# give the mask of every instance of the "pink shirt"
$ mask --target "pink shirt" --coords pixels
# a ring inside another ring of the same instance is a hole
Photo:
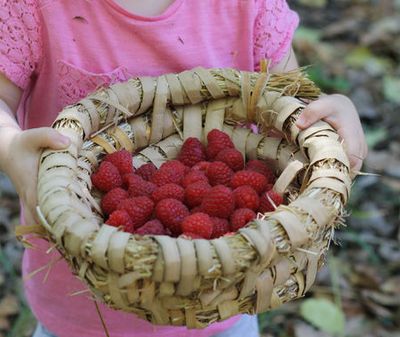
[[[143,75],[154,76],[170,72],[178,72],[198,66],[209,67],[231,67],[250,71],[255,70],[261,58],[271,59],[273,64],[277,64],[289,50],[293,34],[298,24],[298,16],[288,8],[285,0],[176,0],[161,16],[147,17],[135,15],[123,9],[112,0],[0,0],[0,70],[25,92],[18,111],[18,120],[23,129],[50,125],[64,106],[75,102],[97,87]],[[70,294],[86,288],[84,284],[72,275],[64,261],[54,263],[45,281],[46,269],[25,282],[26,295],[35,316],[50,330],[59,337],[96,337],[105,335],[88,292],[74,297]],[[202,330],[189,330],[183,327],[158,327],[139,319],[134,315],[112,310],[101,305],[101,310],[112,337],[185,336],[211,336],[230,327],[239,317],[235,317]],[[56,251],[46,254],[49,244],[36,239],[37,249],[27,249],[24,255],[23,272],[25,276],[60,257]]]

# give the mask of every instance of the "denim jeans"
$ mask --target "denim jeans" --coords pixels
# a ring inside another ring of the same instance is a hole
[[[212,337],[241,337],[245,336],[248,337],[259,337],[257,316],[243,315],[241,319],[230,328],[229,329],[218,334]],[[39,323],[32,337],[57,337],[49,331],[42,325]]]

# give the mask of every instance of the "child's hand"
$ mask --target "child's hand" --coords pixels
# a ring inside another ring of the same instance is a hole
[[[69,139],[61,135],[55,130],[51,128],[39,128],[23,131],[12,128],[2,129],[2,132],[9,132],[12,139],[12,149],[9,150],[4,162],[4,171],[10,178],[16,190],[24,205],[24,213],[26,224],[30,225],[38,223],[35,209],[37,205],[37,183],[38,165],[42,148],[50,148],[56,150],[60,150],[66,148],[69,144]]]
[[[296,124],[299,128],[304,129],[322,119],[331,125],[343,139],[347,154],[348,154],[352,170],[356,172],[361,169],[363,161],[367,154],[368,149],[364,134],[356,108],[350,99],[345,96],[337,94],[323,96],[315,101],[311,102],[303,111],[299,117]]]

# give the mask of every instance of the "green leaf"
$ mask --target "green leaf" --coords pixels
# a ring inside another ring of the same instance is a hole
[[[343,311],[336,305],[332,302],[326,299],[320,298],[322,299],[308,299],[303,302],[300,308],[300,313],[303,318],[315,326],[323,331],[333,334],[338,334],[340,335],[344,333],[345,319]]]
[[[301,26],[296,30],[295,36],[295,40],[300,40],[309,42],[314,43],[318,43],[320,39],[320,34],[321,36],[320,30],[308,28]]]
[[[368,147],[372,149],[373,148],[379,143],[384,140],[388,138],[388,133],[386,129],[381,127],[377,127],[379,128],[366,128],[365,132],[366,140]]]
[[[394,103],[400,104],[400,78],[393,77],[389,76],[385,76],[383,82],[383,92],[386,99]]]

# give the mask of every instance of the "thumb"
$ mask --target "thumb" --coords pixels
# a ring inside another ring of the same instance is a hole
[[[59,150],[64,149],[69,146],[70,140],[68,137],[64,136],[57,131],[49,127],[41,127],[43,128],[38,128],[27,130],[24,133],[25,139],[30,146],[37,149],[40,148],[50,148],[54,150]]]
[[[295,125],[301,129],[305,129],[318,121],[323,119],[329,116],[332,112],[332,108],[330,105],[326,104],[326,100],[322,99],[313,102],[306,106],[298,118]]]

